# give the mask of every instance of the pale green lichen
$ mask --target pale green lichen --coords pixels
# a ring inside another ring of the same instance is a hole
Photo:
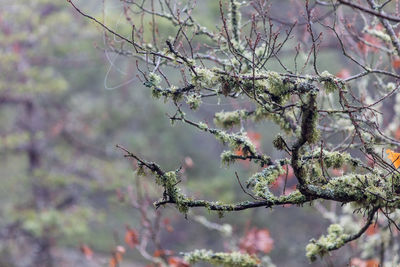
[[[306,247],[306,254],[307,258],[311,261],[315,261],[318,256],[322,257],[331,250],[336,249],[344,245],[346,241],[349,237],[349,235],[343,233],[343,229],[340,225],[336,224],[331,224],[328,229],[328,235],[322,236],[317,240],[312,240]]]
[[[218,84],[219,77],[213,71],[207,68],[196,68],[196,75],[192,75],[192,83],[198,87],[203,88],[211,88]]]
[[[331,74],[327,71],[323,71],[320,76],[322,77],[321,82],[323,85],[325,89],[326,93],[328,93],[328,94],[338,90],[338,88],[336,78],[335,76]]]
[[[372,36],[373,36],[387,43],[390,43],[391,41],[391,37],[386,33],[382,31],[375,28],[367,28],[367,27],[363,30],[365,31]]]
[[[202,122],[199,122],[198,124],[198,128],[204,131],[206,131],[208,128],[207,124]]]
[[[229,166],[230,164],[235,162],[235,157],[236,155],[231,151],[223,151],[221,154],[221,162],[226,165]]]
[[[256,153],[256,149],[246,134],[246,133],[231,134],[225,133],[227,132],[217,130],[213,130],[213,132],[216,138],[222,142],[222,143],[227,144],[234,150],[241,150],[244,157],[250,154],[254,154]]]
[[[282,131],[283,131],[287,134],[291,134],[292,131],[291,122],[294,122],[295,120],[292,114],[288,113],[286,114],[282,114],[272,113],[271,111],[272,109],[267,103],[263,105],[265,106],[258,106],[252,116],[256,122],[261,120],[268,119],[272,121],[280,127]]]
[[[198,94],[190,94],[186,96],[186,102],[189,106],[191,109],[195,110],[199,108],[202,102],[202,99],[200,95]]]
[[[223,128],[230,128],[241,123],[241,119],[248,117],[247,116],[246,110],[235,110],[237,111],[225,112],[224,111],[216,113],[214,117],[214,121],[215,125],[216,125]]]
[[[285,173],[285,170],[278,164],[276,165],[272,165],[267,167],[260,172],[259,172],[250,177],[247,183],[249,187],[250,185],[253,189],[254,195],[257,196],[265,198],[266,197],[271,197],[272,193],[270,191],[270,187],[276,180],[279,176]]]
[[[346,163],[352,162],[351,161],[351,157],[348,153],[342,152],[334,152],[324,151],[323,155],[323,159],[325,166],[325,167],[330,168],[332,168],[331,167],[336,169],[340,168]]]
[[[186,215],[188,211],[189,207],[188,208],[188,203],[191,199],[186,198],[186,196],[181,193],[180,189],[176,186],[178,183],[177,171],[171,171],[167,172],[162,175],[156,175],[156,183],[164,188],[166,195],[173,201],[174,201],[177,207],[180,212]]]
[[[240,4],[239,2],[235,0],[231,0],[230,2],[229,15],[229,19],[231,27],[232,33],[233,31],[234,41],[238,44],[239,44],[240,38],[240,30],[241,18],[241,14],[239,10],[240,6]]]
[[[217,266],[234,267],[255,267],[260,266],[261,261],[254,255],[250,255],[246,253],[234,252],[228,253],[224,253],[220,252],[216,253],[210,250],[196,250],[189,253],[185,253],[184,260],[192,264],[200,262],[206,262]]]

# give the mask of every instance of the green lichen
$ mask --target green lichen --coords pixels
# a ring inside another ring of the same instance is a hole
[[[244,253],[237,252],[225,253],[220,252],[216,253],[210,250],[196,250],[189,253],[185,253],[184,260],[192,264],[200,262],[206,262],[216,266],[235,267],[255,267],[260,266],[261,261],[254,255],[251,255]]]

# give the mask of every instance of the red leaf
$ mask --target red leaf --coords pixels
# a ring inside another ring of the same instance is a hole
[[[370,52],[378,52],[378,48],[374,47],[375,46],[379,46],[381,45],[381,41],[379,39],[368,34],[364,34],[362,40],[363,38],[363,41],[359,41],[357,45],[360,51],[366,54]]]
[[[247,232],[240,242],[239,245],[240,250],[246,252],[250,254],[254,254],[259,252],[268,253],[272,250],[274,241],[273,240],[270,236],[270,232],[266,229],[262,229],[252,228],[251,230]]]
[[[392,66],[396,69],[399,69],[400,67],[400,57],[398,56],[396,56],[392,62]]]
[[[345,68],[344,68],[337,73],[336,74],[337,77],[341,79],[345,79],[351,76],[351,74],[349,70]]]

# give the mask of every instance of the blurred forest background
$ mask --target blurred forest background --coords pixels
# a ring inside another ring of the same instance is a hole
[[[53,261],[55,266],[107,266],[110,255],[117,245],[123,245],[127,225],[133,229],[138,228],[143,220],[142,214],[128,202],[126,194],[137,182],[132,166],[114,145],[120,144],[147,159],[154,160],[169,169],[175,169],[181,165],[185,167],[184,182],[188,191],[203,198],[229,202],[247,199],[235,178],[234,169],[243,177],[254,171],[254,166],[239,164],[229,171],[221,166],[219,155],[223,148],[213,138],[180,124],[171,127],[166,113],[174,111],[168,104],[152,99],[150,90],[138,79],[135,59],[107,51],[104,45],[106,36],[101,29],[75,12],[66,1],[36,0],[0,0],[0,239],[0,266],[26,266],[46,260]],[[287,207],[266,209],[261,208],[227,215],[219,219],[217,214],[196,210],[186,219],[173,208],[163,209],[161,241],[164,248],[177,252],[203,248],[223,251],[229,242],[237,242],[251,229],[267,229],[274,242],[268,254],[277,266],[321,266],[338,259],[348,263],[349,246],[334,254],[325,261],[310,265],[305,257],[304,247],[312,236],[319,236],[330,222],[323,220],[314,206],[300,208]],[[80,7],[96,17],[104,17],[107,25],[115,29],[123,29],[125,20],[119,1],[93,5],[77,1]],[[270,155],[277,153],[272,147],[272,139],[278,129],[266,123],[249,126],[262,151]],[[218,1],[198,1],[197,18],[212,29],[219,21]],[[323,50],[320,55],[321,68],[337,74],[343,67],[335,47]],[[217,106],[246,106],[239,100],[205,103],[195,115],[200,121],[211,121]],[[147,261],[137,252],[127,245],[121,266],[145,266]],[[210,230],[205,220],[227,227],[227,231]],[[160,23],[160,31],[168,33],[168,27]],[[151,196],[153,189],[147,188]],[[291,57],[294,51],[287,51]]]

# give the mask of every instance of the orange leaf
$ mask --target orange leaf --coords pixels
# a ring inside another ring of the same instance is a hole
[[[173,232],[174,230],[174,229],[171,224],[170,221],[170,219],[169,218],[165,218],[163,221],[164,226],[167,231],[169,232]]]
[[[168,259],[168,263],[170,267],[190,267],[190,265],[181,258],[177,257],[169,257]]]
[[[359,267],[378,267],[379,265],[379,261],[377,259],[363,260],[359,258],[352,258],[350,262],[350,266]]]
[[[115,267],[119,266],[119,265],[123,258],[123,254],[125,253],[125,248],[122,246],[117,246],[113,252],[109,262],[109,267]]]
[[[389,160],[391,160],[396,169],[399,167],[400,167],[400,153],[397,153],[389,149],[387,149],[386,152],[388,155]]]
[[[114,257],[114,256],[110,259],[109,263],[109,267],[117,267],[118,262],[117,261]]]
[[[83,256],[84,254],[87,260],[91,260],[93,257],[93,252],[90,247],[84,244],[80,246],[80,249],[83,254]]]
[[[132,249],[136,247],[139,243],[139,239],[138,234],[136,230],[132,229],[128,226],[126,226],[125,241],[127,245],[129,245]]]
[[[376,234],[378,231],[378,227],[376,225],[372,225],[372,224],[367,228],[366,233],[369,237],[370,236]]]

